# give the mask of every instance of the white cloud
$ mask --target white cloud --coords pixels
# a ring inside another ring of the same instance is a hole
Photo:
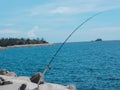
[[[36,16],[40,15],[47,14],[50,8],[53,7],[51,4],[45,4],[43,5],[39,5],[35,7],[28,10],[30,16]]]
[[[68,37],[68,34],[72,31],[67,30],[69,31],[59,30],[55,30],[48,28],[39,28],[38,26],[34,26],[28,33],[26,33],[28,38],[35,38],[40,37],[38,38],[43,38],[49,42],[62,42],[66,37],[67,35]],[[57,38],[57,41],[56,40]]]
[[[48,28],[39,28],[38,26],[34,26],[31,30],[27,32],[23,32],[15,30],[0,30],[0,36],[4,35],[2,36],[15,37],[23,37],[21,36],[28,38],[38,38],[36,37],[42,38],[42,37],[46,40],[51,43],[52,42],[63,42],[68,36],[72,31],[73,30],[55,30]],[[71,38],[68,40],[69,42],[72,41],[76,42],[77,41],[88,41],[95,40],[97,38],[102,38],[104,40],[109,40],[109,39],[113,40],[120,39],[119,35],[120,33],[120,27],[106,27],[104,28],[96,28],[88,30],[79,30],[73,34]]]
[[[27,37],[33,38],[36,37],[36,33],[35,35],[34,31],[30,31],[27,33]]]
[[[0,23],[0,26],[4,26],[7,27],[15,25],[11,23],[4,24],[2,23],[3,24]]]
[[[120,33],[120,27],[106,27],[104,28],[96,28],[88,30],[79,30],[73,34],[69,40],[68,41],[68,42],[75,41],[73,42],[80,41],[89,41],[94,40],[98,38],[102,38],[104,40],[109,40],[109,39],[113,40],[120,39],[119,35]],[[27,33],[27,34],[30,33],[32,34],[28,35],[29,38],[38,38],[36,37],[42,38],[42,37],[49,42],[63,42],[68,36],[72,31],[73,30],[55,30],[48,28],[39,28],[38,26],[34,26],[36,27],[32,27],[34,28]]]
[[[39,27],[37,26],[33,27],[29,32],[28,30],[27,37],[32,38],[36,38],[37,37],[36,33],[39,31]]]
[[[31,38],[42,37],[49,41],[54,42],[54,41],[59,42],[64,40],[68,34],[72,31],[69,29],[71,29],[80,22],[83,21],[84,18],[94,13],[101,11],[106,11],[118,8],[120,8],[119,1],[120,3],[120,0],[80,0],[67,0],[63,1],[59,0],[53,0],[48,3],[37,4],[38,6],[35,5],[35,8],[31,7],[31,9],[27,10],[25,10],[25,13],[18,12],[21,14],[16,17],[18,18],[11,18],[11,22],[12,20],[14,21],[16,25],[15,28],[24,28],[25,31],[23,32],[22,30],[22,32],[15,30],[0,30],[0,35],[4,35],[15,36],[22,36]],[[76,41],[77,40],[85,35],[88,35],[88,37],[96,36],[96,37],[106,33],[106,34],[111,32],[111,34],[118,31],[119,33],[119,28],[102,28],[98,29],[88,30],[78,33],[76,33],[73,38],[75,37]],[[2,24],[1,22],[0,26],[12,26],[14,24]],[[28,27],[29,29],[32,25],[36,25],[34,24],[39,25],[39,27],[37,26],[34,27],[28,31]],[[104,19],[102,24],[106,23],[105,22],[109,23],[109,21],[105,21]],[[98,23],[94,23],[97,25],[94,27],[99,27]],[[98,18],[100,21],[100,23],[99,24],[103,21]],[[116,22],[112,24],[114,26]],[[28,15],[29,13],[29,17],[27,17]],[[46,28],[46,26],[48,27],[50,28]],[[5,21],[9,21],[9,18],[8,20]],[[108,15],[104,16],[106,17]],[[111,15],[112,16],[108,16],[109,17],[113,16]],[[103,25],[104,26],[108,24]],[[99,21],[95,21],[98,22],[99,22]],[[3,28],[5,27],[1,27]],[[68,29],[70,30],[67,30]]]
[[[86,13],[93,12],[106,11],[118,8],[120,8],[119,2],[120,4],[119,0],[115,0],[113,4],[113,1],[108,0],[104,1],[106,0],[66,0],[66,2],[65,0],[63,4],[63,1],[56,1],[45,4],[35,7],[32,9],[30,11],[31,14],[29,15],[34,16],[44,14],[44,15],[55,14],[71,14]]]
[[[110,32],[111,31],[112,32],[117,31],[115,32],[120,31],[120,27],[106,27],[104,28],[99,28],[93,29],[90,31],[95,31],[106,32],[104,31]]]
[[[71,40],[71,41],[75,41],[76,40],[80,41],[84,40],[85,41],[89,41],[94,40],[98,38],[102,38],[104,40],[118,40],[119,39],[120,41],[119,33],[120,35],[120,27],[107,27],[103,28],[96,28],[89,30],[84,30],[74,34],[72,39]]]
[[[4,30],[0,30],[0,37],[24,37],[25,36],[24,32],[17,30],[6,29]]]
[[[62,6],[64,7],[60,6],[62,7],[58,7],[50,11],[50,13],[55,14],[65,14],[74,13],[76,10],[70,7]]]
[[[20,34],[22,32],[15,30],[11,30],[8,29],[4,30],[0,30],[0,34],[11,34],[9,35],[14,34]]]

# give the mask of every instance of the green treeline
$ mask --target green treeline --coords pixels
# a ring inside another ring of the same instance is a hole
[[[31,44],[40,44],[49,43],[42,38],[40,40],[39,38],[35,39],[28,39],[30,38],[26,39],[22,38],[21,39],[17,38],[1,38],[0,41],[0,46],[3,47],[16,45],[20,45]]]

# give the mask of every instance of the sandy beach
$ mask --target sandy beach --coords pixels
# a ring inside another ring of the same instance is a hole
[[[6,48],[4,47],[0,47],[0,50],[4,50]]]
[[[42,46],[50,46],[55,44],[51,44],[45,43],[47,44],[30,44],[20,45],[16,45],[4,47],[0,47],[0,50],[3,50],[9,48],[16,48],[25,47],[29,47]]]

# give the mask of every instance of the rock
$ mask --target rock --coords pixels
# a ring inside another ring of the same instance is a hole
[[[68,85],[67,88],[71,90],[77,90],[75,85]]]
[[[9,81],[5,81],[4,80],[3,85],[13,84],[13,82]]]
[[[13,72],[10,72],[5,69],[1,70],[0,71],[0,75],[12,76],[16,76],[17,75]]]
[[[27,79],[21,79],[21,75],[20,77],[13,77],[2,75],[0,75],[0,77],[2,77],[5,81],[8,80],[14,84],[2,85],[0,85],[0,90],[76,90],[76,89],[75,85],[74,88],[72,85],[68,86],[64,86],[59,84],[52,83],[48,83],[46,82],[43,84],[39,85],[39,89],[38,86],[38,84],[34,83],[31,82],[26,80]],[[28,76],[27,78],[29,78]]]
[[[12,84],[12,82],[10,81],[5,81],[1,76],[0,78],[0,85],[5,85]]]
[[[25,89],[27,85],[26,84],[22,84],[19,89],[20,90],[25,90]]]
[[[10,76],[14,76],[15,78],[16,74],[13,72],[9,72],[5,75]]]
[[[31,82],[38,84],[39,83],[40,84],[44,84],[44,78],[43,74],[39,72],[40,73],[38,73],[34,75],[30,78]],[[40,79],[40,83],[39,81]]]
[[[0,75],[5,75],[9,72],[5,69],[1,70],[0,71]]]
[[[3,85],[4,80],[5,81],[1,76],[0,78],[0,85]]]
[[[99,38],[94,41],[103,41],[101,40],[103,39]]]

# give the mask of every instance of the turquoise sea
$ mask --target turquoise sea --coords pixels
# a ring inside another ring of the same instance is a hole
[[[55,58],[51,65],[52,69],[47,72],[45,78],[46,82],[56,83],[66,85],[70,84],[74,84],[76,85],[78,90],[120,90],[120,41],[107,41],[105,42],[87,42],[69,43],[65,44],[65,45]],[[29,77],[39,71],[42,72],[50,60],[52,56],[61,44],[56,44],[52,46],[40,46],[34,47],[14,48],[10,48],[5,50],[1,50],[0,53],[0,69],[7,69],[11,71],[16,72],[18,76],[22,75],[29,76]]]

